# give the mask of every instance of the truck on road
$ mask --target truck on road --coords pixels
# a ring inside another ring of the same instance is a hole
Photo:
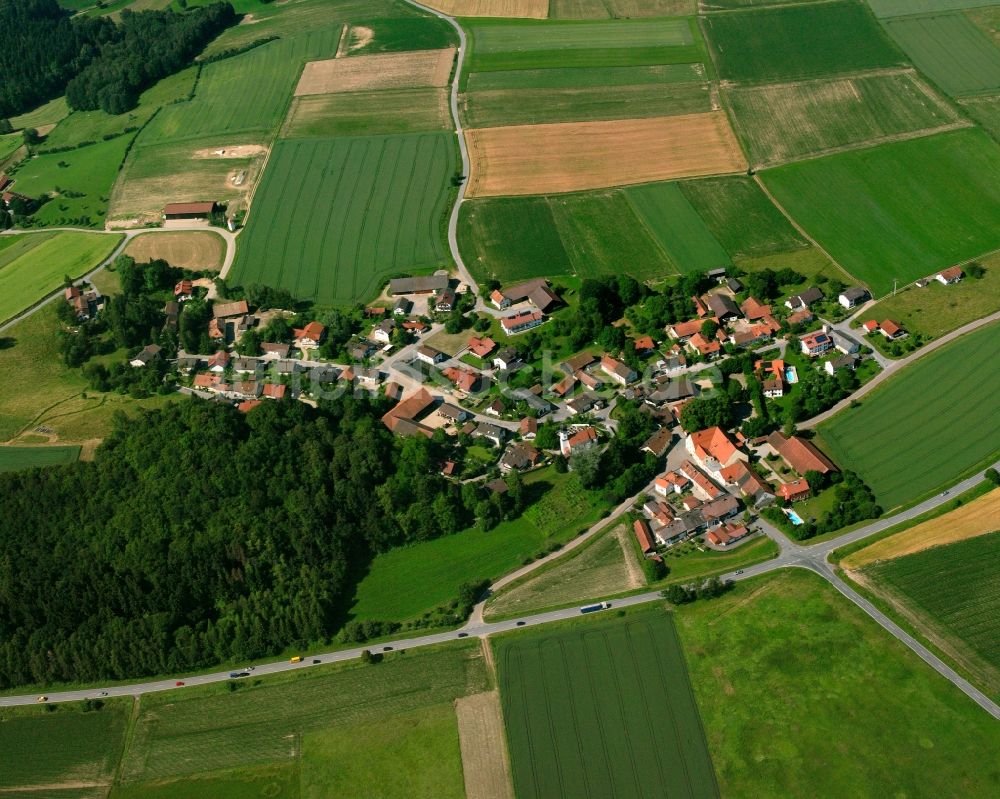
[[[610,608],[612,603],[605,601],[584,606],[580,608],[580,612],[584,614],[598,611]]]

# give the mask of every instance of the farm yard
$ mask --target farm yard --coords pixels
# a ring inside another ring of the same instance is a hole
[[[898,45],[904,50],[916,66],[945,91],[952,95],[973,94],[1000,90],[1000,48],[964,14],[956,13],[902,18],[887,20],[884,25]]]
[[[710,602],[697,602],[677,610],[676,624],[723,796],[811,796],[821,784],[827,796],[948,795],[960,784],[963,797],[991,797],[995,792],[995,770],[982,767],[981,752],[1000,746],[1000,728],[982,710],[818,576],[802,569],[789,569],[739,584],[730,594]]]
[[[1000,232],[994,222],[1000,217],[1000,146],[981,131],[969,129],[841,153],[770,169],[760,173],[763,181],[790,215],[846,269],[871,287],[877,298],[892,291],[894,278],[902,285],[940,269],[984,254],[1000,247]]]
[[[764,86],[736,87],[725,91],[733,115],[735,128],[754,165],[772,165],[823,153],[832,149],[877,142],[909,135],[922,134],[957,124],[967,125],[950,106],[910,70],[896,72],[881,72],[849,77]]]
[[[880,561],[861,570],[863,583],[894,604],[920,629],[987,685],[993,694],[1000,693],[1000,595],[998,584],[1000,532],[995,531],[968,539],[932,547],[915,553]],[[997,505],[993,502],[992,528],[1000,527],[1000,517],[996,516]]]
[[[521,799],[558,796],[586,797],[667,795],[708,797],[718,795],[715,775],[672,619],[662,608],[627,617],[580,621],[553,631],[543,630],[509,634],[494,640],[515,791]]]
[[[860,3],[846,0],[828,3],[807,3],[703,16],[702,20],[720,77],[725,80],[754,84],[828,76],[903,65],[906,60],[879,27],[867,9]]]
[[[0,250],[0,321],[6,321],[63,286],[65,275],[76,279],[96,267],[113,252],[123,238],[119,235],[76,232],[55,232],[51,233],[23,234],[17,237],[16,242]]]
[[[454,135],[446,133],[425,133],[406,136],[377,136],[325,139],[280,140],[275,147],[246,230],[242,235],[231,277],[238,284],[260,283],[287,289],[298,297],[324,304],[351,304],[374,295],[385,277],[403,270],[446,266],[449,261],[439,232],[448,193],[448,182],[457,160]]]
[[[473,164],[467,193],[470,197],[533,194],[573,191],[683,177],[737,172],[745,169],[746,165],[725,114],[715,112],[613,122],[585,122],[519,126],[466,130],[466,138]]]
[[[817,427],[820,444],[837,463],[849,464],[871,488],[885,511],[911,502],[997,456],[1000,442],[1000,370],[987,368],[1000,357],[1000,341],[997,322],[966,335],[911,364],[862,400],[859,407],[846,409]]]
[[[123,252],[132,257],[139,263],[157,259],[161,259],[176,267],[193,270],[217,270],[221,267],[225,251],[225,241],[218,235],[209,231],[185,231],[150,233],[137,236],[130,241]]]

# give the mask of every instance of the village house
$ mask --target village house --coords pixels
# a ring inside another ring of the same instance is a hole
[[[814,314],[808,309],[803,309],[788,315],[786,321],[789,327],[810,322],[814,319]]]
[[[651,336],[646,335],[634,338],[634,346],[637,354],[642,357],[648,356],[655,348],[655,342]]]
[[[818,287],[813,286],[801,293],[790,297],[785,301],[785,305],[789,310],[796,311],[804,309],[808,309],[811,305],[824,299],[824,294]]]
[[[495,352],[492,361],[493,367],[502,371],[510,370],[520,362],[520,358],[516,349],[509,346]]]
[[[269,342],[265,342],[261,344],[262,356],[263,360],[270,360],[287,359],[291,348],[289,344]]]
[[[175,284],[174,291],[174,297],[176,301],[181,302],[193,299],[194,294],[193,293],[194,289],[192,281],[189,279],[184,279]]]
[[[846,368],[855,370],[860,359],[858,355],[854,354],[848,354],[828,361],[824,363],[824,369],[826,373],[832,376],[838,371]]]
[[[863,287],[855,286],[846,289],[838,295],[838,303],[846,309],[852,308],[867,300],[870,296],[869,292]]]
[[[717,476],[724,468],[732,465],[738,461],[748,462],[748,456],[737,448],[722,429],[718,427],[711,427],[704,430],[688,435],[685,440],[685,448],[697,465],[713,476]]]
[[[687,343],[688,348],[697,353],[707,360],[714,360],[720,353],[722,348],[719,340],[709,340],[700,332],[693,334],[688,340]]]
[[[445,402],[438,407],[436,411],[438,415],[449,423],[456,424],[464,422],[471,417],[470,413],[464,409],[453,404]]]
[[[560,368],[565,373],[575,373],[586,370],[596,362],[597,358],[592,354],[588,352],[583,352],[561,363]]]
[[[262,401],[258,399],[252,399],[248,400],[244,400],[237,405],[237,410],[242,413],[247,413],[254,408],[262,404]]]
[[[526,440],[532,440],[536,437],[537,433],[538,424],[536,419],[526,415],[520,422],[519,432],[522,438]]]
[[[356,341],[350,344],[347,349],[348,354],[352,361],[360,362],[365,360],[375,353],[376,348],[371,341],[364,340],[362,341]]]
[[[590,372],[581,370],[576,372],[574,375],[581,384],[588,389],[595,391],[600,390],[604,384],[600,378]]]
[[[279,400],[285,399],[288,393],[288,386],[284,384],[272,383],[267,383],[263,388],[261,396],[268,399]]]
[[[709,543],[720,548],[724,548],[733,544],[743,539],[749,534],[749,530],[745,525],[733,522],[727,522],[727,523],[707,533],[706,538]]]
[[[403,391],[403,387],[398,383],[394,381],[389,381],[384,386],[383,391],[385,396],[392,401],[397,402],[401,399]]]
[[[180,306],[178,302],[171,300],[165,302],[162,311],[165,318],[163,330],[176,330],[178,326],[178,322],[180,311]]]
[[[427,328],[426,324],[419,320],[404,320],[401,325],[403,329],[411,332],[415,335],[419,335]]]
[[[682,342],[699,333],[703,324],[707,320],[701,319],[694,319],[689,321],[675,324],[668,327],[667,332],[671,338]],[[712,321],[719,322],[714,317]]]
[[[654,432],[644,443],[641,448],[641,451],[649,452],[658,458],[662,457],[668,450],[673,439],[673,435],[670,429],[666,427],[661,427]]]
[[[570,457],[578,454],[595,446],[598,442],[597,432],[592,426],[588,426],[569,434],[564,431],[560,431],[559,435],[560,445],[560,450],[563,456]]]
[[[77,320],[84,321],[93,318],[104,307],[104,298],[96,289],[92,288],[84,290],[74,285],[66,288],[64,292],[65,299],[73,307]]]
[[[355,382],[358,386],[368,389],[376,389],[383,379],[383,374],[375,367],[354,367]]]
[[[325,326],[316,321],[312,321],[302,328],[293,329],[293,336],[295,341],[295,345],[299,350],[313,349],[320,346],[325,335]]]
[[[780,398],[784,396],[784,381],[780,378],[771,377],[766,379],[762,383],[763,396],[770,399]]]
[[[454,290],[450,288],[445,288],[437,293],[434,303],[435,310],[445,312],[449,312],[453,310],[456,302],[456,294]]]
[[[718,319],[720,324],[724,324],[729,321],[739,318],[741,314],[739,309],[731,298],[724,294],[717,293],[708,295],[706,304],[714,316]]]
[[[959,266],[955,266],[937,273],[934,278],[943,285],[951,285],[960,282],[964,276],[963,270]]]
[[[154,361],[159,359],[162,348],[156,344],[149,344],[137,353],[129,362],[132,367],[138,368],[143,367]]]
[[[859,352],[861,347],[860,343],[851,337],[831,329],[828,331],[834,343],[834,348],[843,354],[848,355]]]
[[[393,306],[392,313],[396,316],[406,316],[411,310],[414,303],[405,297],[401,296],[396,301]]]
[[[613,380],[623,386],[627,385],[636,381],[639,376],[637,372],[625,364],[605,354],[600,361],[601,370]]]
[[[415,355],[416,360],[430,365],[434,365],[443,361],[447,360],[446,354],[428,345],[422,345],[417,348]]]
[[[473,436],[485,438],[498,447],[503,446],[507,436],[507,432],[504,428],[485,422],[479,424],[473,432]]]
[[[706,501],[710,501],[720,498],[724,492],[709,479],[692,461],[688,460],[679,467],[678,471],[692,483],[692,490],[695,496]]]
[[[805,335],[800,340],[800,344],[802,352],[811,357],[818,357],[832,349],[834,345],[834,341],[830,335],[823,331],[816,331]]]
[[[756,321],[772,314],[772,306],[763,304],[758,301],[754,297],[750,296],[740,305],[740,309],[745,317],[751,321]]]
[[[219,350],[207,360],[207,365],[210,372],[217,373],[223,373],[229,365],[231,356],[226,350]]]
[[[879,325],[879,331],[887,340],[896,340],[904,338],[908,335],[907,331],[898,323],[888,318]]]
[[[564,397],[571,392],[576,385],[577,381],[576,377],[571,374],[565,377],[550,388],[551,393],[560,398]]]
[[[731,466],[724,469],[719,473],[724,485],[733,487],[737,490],[747,503],[757,507],[761,507],[773,501],[775,497],[767,484],[759,477],[742,461],[738,461]]]
[[[685,476],[675,471],[669,471],[655,479],[654,486],[654,491],[662,496],[666,496],[672,493],[680,494],[691,485],[691,481]]]
[[[474,391],[479,383],[481,376],[477,371],[464,367],[449,367],[441,371],[443,376],[454,384],[457,389],[465,393],[470,393]]]
[[[383,344],[391,344],[393,332],[395,328],[395,321],[392,319],[384,319],[376,325],[372,332],[372,339]]]
[[[525,301],[529,302],[542,312],[547,312],[560,301],[558,297],[551,289],[547,281],[541,277],[508,288],[504,290],[494,290],[490,296],[491,301],[498,309],[503,310],[511,306]]]
[[[491,338],[487,337],[480,338],[476,337],[470,337],[468,341],[468,346],[471,353],[481,359],[487,358],[493,351],[496,347],[496,343]]]
[[[656,547],[648,523],[642,519],[636,519],[633,524],[633,530],[635,535],[641,552],[647,557],[656,553]]]
[[[738,513],[740,509],[739,501],[728,493],[702,505],[700,509],[701,514],[706,523],[710,525],[723,521]]]
[[[500,417],[506,411],[506,406],[502,399],[498,398],[487,405],[483,412],[492,416]]]
[[[778,494],[785,502],[792,502],[802,500],[809,497],[810,488],[807,481],[803,478],[800,478],[787,483],[781,483],[778,488]]]
[[[237,356],[232,362],[233,371],[240,374],[248,374],[256,372],[259,364],[258,359],[251,357]]]
[[[542,312],[537,311],[524,311],[501,319],[501,326],[506,335],[511,335],[516,334],[533,328],[542,324],[544,318]]]
[[[593,409],[601,407],[603,403],[600,397],[590,392],[584,392],[564,402],[566,407],[572,415],[578,415],[587,413]]]
[[[541,459],[541,454],[538,449],[529,443],[521,441],[510,443],[498,463],[501,472],[505,474],[514,470],[523,471],[531,468],[537,465]]]

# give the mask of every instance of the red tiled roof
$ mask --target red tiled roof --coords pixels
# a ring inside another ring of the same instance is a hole
[[[307,338],[313,341],[319,341],[322,337],[325,331],[325,326],[315,320],[307,324],[301,329],[293,329],[293,334],[296,339],[303,339]]]
[[[494,341],[488,337],[479,338],[477,337],[471,337],[468,341],[469,348],[477,357],[484,358],[495,349],[496,345]]]
[[[638,519],[634,521],[633,528],[642,552],[647,553],[653,551],[655,547],[648,523],[642,519]]]
[[[809,492],[809,486],[807,481],[804,479],[797,479],[788,483],[781,483],[779,487],[779,494],[786,501],[795,499]]]
[[[723,430],[718,427],[711,427],[690,435],[691,441],[695,454],[702,460],[713,458],[721,464],[727,463],[738,451]]]
[[[753,297],[749,297],[741,304],[740,308],[746,318],[752,321],[772,314],[772,306],[762,304]]]
[[[287,392],[287,386],[282,384],[272,384],[264,385],[262,396],[273,399],[280,399],[284,398]]]

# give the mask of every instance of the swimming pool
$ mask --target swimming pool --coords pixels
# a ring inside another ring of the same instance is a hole
[[[803,520],[794,510],[786,509],[785,512],[794,526],[795,524],[796,526],[804,524]]]
[[[798,382],[797,372],[795,366],[786,366],[785,371],[785,378],[787,383],[793,384]]]

